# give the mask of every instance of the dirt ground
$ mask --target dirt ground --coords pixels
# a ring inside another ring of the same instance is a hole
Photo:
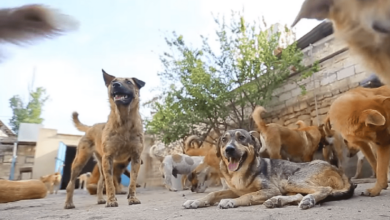
[[[262,205],[247,207],[240,207],[232,209],[223,210],[219,209],[216,206],[190,210],[183,209],[182,204],[188,199],[195,199],[204,196],[205,194],[196,194],[189,191],[171,192],[162,188],[138,188],[138,197],[143,204],[130,206],[127,203],[126,195],[117,195],[119,207],[111,208],[106,208],[105,205],[97,205],[95,196],[88,195],[86,191],[76,189],[74,199],[76,209],[68,210],[63,209],[66,191],[62,190],[56,195],[48,195],[45,199],[13,202],[15,203],[0,204],[0,219],[4,220],[37,219],[46,219],[50,220],[61,219],[78,219],[82,220],[107,219],[131,219],[138,220],[149,219],[164,220],[168,219],[183,220],[203,220],[210,219],[214,220],[243,219],[264,219],[268,220],[279,219],[319,219],[323,220],[328,219],[340,219],[344,220],[351,219],[390,219],[390,189],[382,191],[381,195],[373,198],[360,196],[360,193],[367,188],[371,187],[373,183],[358,184],[354,197],[348,200],[338,201],[325,203],[320,206],[318,205],[308,210],[301,210],[296,206],[289,206],[281,208],[271,209],[267,209]],[[206,193],[220,189],[218,188],[209,188]]]

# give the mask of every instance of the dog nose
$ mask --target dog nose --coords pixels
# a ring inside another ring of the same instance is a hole
[[[229,154],[227,155],[234,153],[235,149],[233,146],[230,145],[226,147],[225,150],[226,154]]]
[[[115,82],[111,85],[114,87],[121,87],[121,84],[119,82]]]

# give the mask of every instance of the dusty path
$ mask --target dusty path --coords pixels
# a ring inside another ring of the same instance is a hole
[[[390,190],[384,190],[379,197],[372,198],[359,196],[362,191],[374,184],[360,184],[356,190],[353,199],[326,203],[321,206],[317,206],[309,210],[300,210],[295,206],[273,209],[266,209],[263,205],[247,207],[242,207],[226,210],[221,210],[214,206],[195,210],[186,210],[181,207],[182,203],[187,199],[192,199],[204,196],[204,194],[194,194],[189,191],[175,192],[170,192],[161,188],[155,189],[138,189],[138,197],[143,204],[130,206],[127,205],[126,195],[118,195],[119,208],[107,208],[103,205],[96,205],[96,197],[88,195],[85,191],[80,190],[76,190],[74,198],[76,209],[70,210],[63,209],[65,195],[65,191],[61,191],[56,195],[48,195],[46,198],[38,200],[22,201],[5,204],[0,204],[0,219],[9,220],[45,219],[49,220],[62,219],[92,220],[97,219],[131,219],[136,220],[149,219],[164,220],[168,219],[181,220],[225,220],[232,219],[236,220],[245,219],[254,219],[258,220],[263,219],[269,220],[274,219],[319,219],[323,220],[328,219],[336,220],[359,219],[390,219]],[[208,192],[216,188],[205,191]]]

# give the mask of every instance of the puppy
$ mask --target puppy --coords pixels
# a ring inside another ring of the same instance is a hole
[[[312,208],[315,204],[328,201],[347,199],[353,196],[355,187],[342,172],[335,167],[324,161],[317,160],[307,163],[294,163],[289,161],[276,159],[266,159],[259,157],[260,144],[258,139],[247,131],[240,129],[226,131],[219,140],[217,153],[220,160],[220,169],[230,189],[213,192],[200,199],[194,200],[187,200],[182,206],[187,209],[203,207],[213,205],[217,202],[219,208],[225,209],[244,206],[263,204],[268,208],[279,207],[289,204],[294,204],[299,203],[299,208],[304,209]]]
[[[131,161],[131,178],[128,193],[128,205],[141,204],[140,200],[136,196],[136,184],[139,170],[141,163],[141,156],[144,146],[144,134],[141,117],[139,111],[140,100],[139,98],[140,90],[146,83],[136,78],[122,78],[113,76],[108,74],[103,70],[103,78],[106,86],[110,107],[110,113],[107,123],[102,123],[102,130],[98,130],[99,135],[86,133],[81,139],[78,145],[76,156],[72,164],[71,173],[71,177],[67,187],[67,194],[64,208],[67,209],[75,208],[73,201],[73,195],[76,179],[89,159],[94,155],[97,160],[101,173],[97,188],[97,204],[106,204],[106,207],[117,207],[118,203],[115,196],[115,187],[113,178],[113,166],[114,162],[123,163]],[[105,181],[107,201],[103,198],[103,181]]]
[[[390,1],[384,0],[371,0],[367,1],[351,0],[305,0],[299,13],[292,26],[296,24],[303,18],[323,20],[321,19],[330,19],[333,23],[334,33],[336,38],[346,42],[351,52],[359,56],[364,66],[376,73],[384,84],[390,85],[390,76],[389,72],[390,66],[390,40]]]
[[[291,129],[282,126],[275,123],[266,124],[262,119],[261,114],[266,111],[263,107],[257,106],[253,112],[252,117],[256,124],[257,128],[260,132],[262,145],[263,145],[261,152],[262,154],[265,148],[267,153],[271,159],[288,159],[295,162],[308,162],[313,160],[314,153],[315,153],[319,145],[321,138],[321,134],[318,128],[314,126],[306,126],[296,129]]]
[[[177,189],[173,187],[171,178],[173,175],[176,179],[177,178],[177,174],[187,175],[191,173],[199,164],[203,162],[204,157],[202,156],[190,156],[183,154],[174,154],[170,155],[166,155],[160,167],[160,171],[164,179],[167,188],[171,191],[177,191]],[[182,184],[184,188],[186,180],[186,179],[182,177]]]
[[[62,181],[62,176],[60,172],[61,168],[65,166],[66,165],[61,165],[58,169],[58,171],[53,174],[47,175],[45,176],[41,176],[40,179],[42,182],[46,184],[49,190],[50,194],[53,194],[53,190],[55,189],[54,193],[57,194],[58,191],[60,187],[61,179]]]
[[[47,194],[47,187],[42,181],[38,180],[28,180],[12,181],[8,180],[0,179],[0,203],[5,203],[23,200],[38,199],[45,198]]]

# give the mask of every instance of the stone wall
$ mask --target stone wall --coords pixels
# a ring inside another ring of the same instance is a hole
[[[301,80],[299,74],[292,75],[283,85],[274,91],[272,100],[266,107],[268,113],[265,117],[266,121],[276,123],[293,128],[297,127],[294,123],[298,120],[302,120],[308,125],[317,125],[322,123],[326,115],[333,100],[343,93],[358,86],[360,81],[372,74],[364,70],[362,66],[351,55],[344,45],[334,39],[333,34],[304,49],[304,64],[309,65],[318,59],[320,62],[320,71],[315,73],[307,79]],[[300,86],[306,87],[306,94],[302,94],[302,90]]]
[[[22,167],[32,167],[34,163],[35,145],[33,145],[19,144],[17,150],[17,158],[14,171],[14,179],[30,179],[31,177],[29,173],[23,173],[21,177],[19,174],[19,169]],[[0,160],[0,178],[8,179],[10,175],[12,162],[13,149],[13,145],[1,145]]]

